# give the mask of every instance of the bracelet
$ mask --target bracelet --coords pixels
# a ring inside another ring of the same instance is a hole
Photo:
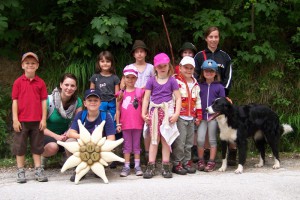
[[[116,124],[116,126],[122,126],[122,124]]]

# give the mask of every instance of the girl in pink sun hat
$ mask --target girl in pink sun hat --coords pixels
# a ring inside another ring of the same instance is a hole
[[[170,153],[171,149],[170,147],[174,140],[178,137],[179,133],[176,124],[180,112],[181,102],[178,83],[173,76],[173,68],[170,62],[170,58],[164,53],[159,53],[154,58],[154,62],[155,76],[150,78],[146,83],[142,111],[142,116],[144,120],[148,125],[150,129],[151,141],[149,149],[149,161],[145,172],[144,173],[143,177],[148,179],[153,177],[155,174],[155,165],[159,142],[162,142],[162,176],[165,178],[172,178],[170,159]],[[175,97],[175,103],[172,98],[173,94]],[[174,107],[176,108],[174,113]]]

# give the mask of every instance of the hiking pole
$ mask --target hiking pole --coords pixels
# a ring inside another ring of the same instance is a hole
[[[172,60],[172,65],[175,66],[175,61],[173,52],[172,45],[170,39],[168,30],[165,22],[164,15],[162,15],[162,19],[164,26],[164,27],[168,41],[170,49]]]

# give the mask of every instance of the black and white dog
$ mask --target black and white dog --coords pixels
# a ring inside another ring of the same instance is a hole
[[[227,143],[236,143],[238,150],[238,167],[235,171],[235,173],[243,173],[243,165],[245,164],[247,152],[247,138],[251,136],[254,140],[256,146],[260,153],[260,162],[254,166],[257,167],[263,167],[265,160],[265,144],[267,143],[270,145],[275,161],[272,169],[276,169],[280,168],[279,153],[278,147],[280,136],[293,131],[292,126],[285,124],[280,124],[278,115],[268,107],[264,105],[251,104],[242,106],[237,106],[233,105],[225,98],[217,98],[210,107],[207,108],[208,113],[215,114],[220,130],[220,135],[222,147],[222,165],[219,171],[225,171],[227,167]]]

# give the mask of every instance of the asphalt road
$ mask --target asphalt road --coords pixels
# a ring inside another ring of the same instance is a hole
[[[119,177],[121,166],[113,170],[107,169],[106,173],[110,184],[104,184],[101,179],[97,178],[91,173],[77,185],[69,181],[71,171],[61,174],[58,169],[50,169],[45,171],[49,178],[49,182],[41,183],[34,181],[34,170],[28,170],[26,175],[28,179],[27,183],[23,184],[19,184],[15,182],[15,170],[0,170],[0,200],[17,199],[44,200],[53,199],[57,200],[62,199],[69,199],[73,200],[82,199],[132,199],[130,200],[139,199],[145,200],[150,199],[179,199],[183,200],[202,199],[206,200],[215,199],[220,200],[224,199],[229,200],[254,200],[258,199],[263,200],[300,199],[300,159],[295,160],[282,160],[282,168],[275,170],[271,169],[272,161],[264,167],[257,169],[251,166],[246,166],[243,174],[234,174],[234,168],[230,166],[226,172],[219,172],[215,171],[210,173],[201,172],[197,171],[196,174],[182,176],[174,174],[173,179],[165,179],[159,174],[153,178],[148,180],[138,177],[133,174],[125,178]]]

